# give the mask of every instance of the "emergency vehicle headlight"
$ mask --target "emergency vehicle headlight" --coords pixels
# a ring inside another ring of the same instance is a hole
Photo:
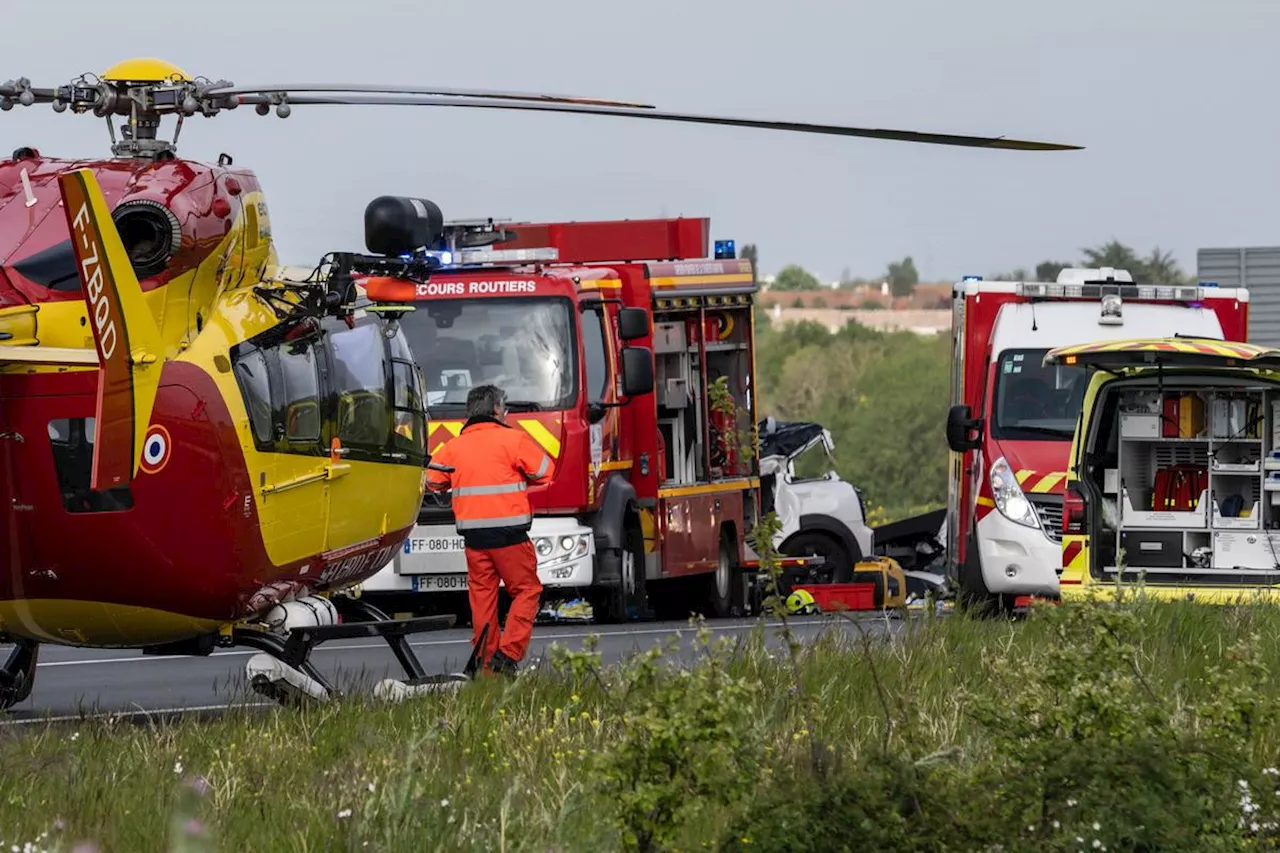
[[[591,534],[576,534],[574,535],[563,535],[558,538],[545,537],[535,540],[535,549],[538,555],[540,566],[553,565],[578,559],[587,555],[590,549]]]
[[[1001,457],[995,461],[991,467],[989,476],[994,502],[998,511],[1012,522],[1036,529],[1040,526],[1038,517],[1030,503],[1026,498],[1011,468],[1005,458]]]

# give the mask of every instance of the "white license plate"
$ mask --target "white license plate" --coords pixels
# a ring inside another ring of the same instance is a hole
[[[403,547],[406,554],[422,554],[459,553],[464,551],[465,545],[464,539],[459,536],[430,536],[428,537],[416,537],[407,539]]]
[[[428,574],[414,576],[414,590],[418,592],[439,591],[465,591],[469,589],[467,574]]]

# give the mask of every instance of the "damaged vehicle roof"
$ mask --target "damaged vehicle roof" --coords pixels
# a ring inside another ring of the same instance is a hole
[[[785,422],[769,417],[758,424],[762,457],[777,456],[790,457],[803,450],[815,440],[827,434],[826,429],[819,424],[808,422]]]

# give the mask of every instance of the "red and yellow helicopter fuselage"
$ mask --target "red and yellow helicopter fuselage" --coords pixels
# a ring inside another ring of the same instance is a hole
[[[349,587],[378,571],[407,537],[421,504],[424,449],[417,374],[399,367],[408,348],[373,315],[357,311],[351,326],[334,317],[291,332],[256,291],[280,273],[260,186],[251,171],[174,160],[54,161],[20,149],[15,160],[0,162],[0,546],[0,636],[82,645],[136,647],[175,642],[217,631],[300,594]],[[403,412],[391,412],[393,397],[406,403]]]

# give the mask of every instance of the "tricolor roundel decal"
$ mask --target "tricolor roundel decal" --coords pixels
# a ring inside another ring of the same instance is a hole
[[[153,425],[149,429],[144,440],[140,466],[145,473],[152,474],[157,473],[166,465],[171,453],[171,439],[169,433],[163,426]]]

